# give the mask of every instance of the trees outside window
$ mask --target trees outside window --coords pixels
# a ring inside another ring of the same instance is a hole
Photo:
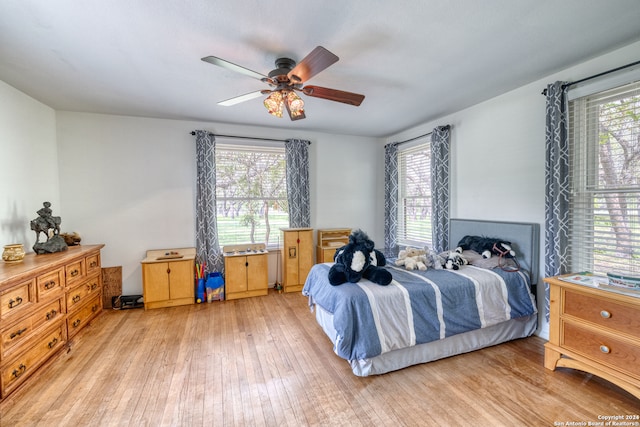
[[[220,245],[248,243],[266,243],[269,248],[278,246],[279,227],[288,227],[289,221],[285,173],[285,156],[284,147],[236,145],[218,143],[216,147],[216,185],[218,234]]]

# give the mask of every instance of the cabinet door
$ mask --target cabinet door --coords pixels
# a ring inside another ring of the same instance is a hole
[[[149,263],[147,264],[143,264],[143,274],[144,300],[147,302],[164,301],[169,300],[169,271],[168,263]]]
[[[282,256],[284,269],[283,274],[283,279],[285,286],[294,285],[298,283],[298,262],[299,258],[298,235],[298,231],[285,231],[283,234],[283,243]]]
[[[231,294],[237,292],[243,292],[247,290],[247,257],[240,256],[225,257],[225,285],[227,294]]]
[[[298,284],[304,284],[308,274],[313,264],[313,230],[307,230],[298,232],[299,243],[298,248],[299,248],[298,271]]]
[[[267,259],[267,254],[262,255],[256,255],[248,256],[247,259],[248,264],[247,267],[247,288],[249,291],[254,290],[261,290],[268,289]]]
[[[173,261],[168,263],[169,273],[169,289],[170,299],[191,298],[195,298],[195,285],[194,276],[195,272],[191,261]]]

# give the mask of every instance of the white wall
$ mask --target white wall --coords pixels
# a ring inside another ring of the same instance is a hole
[[[42,208],[43,201],[51,201],[54,216],[63,216],[63,210],[59,199],[58,182],[58,163],[55,130],[55,111],[12,87],[0,81],[0,252],[3,245],[14,243],[23,243],[26,251],[30,251],[35,241],[35,233],[30,230],[29,222],[38,216],[36,211]]]
[[[104,243],[102,266],[123,266],[123,294],[142,293],[140,261],[148,249],[195,246],[195,141],[190,132],[198,128],[224,134],[282,139],[296,137],[310,140],[310,179],[311,183],[312,227],[359,227],[370,232],[372,238],[382,240],[376,217],[376,189],[367,178],[381,159],[379,151],[371,148],[379,144],[374,139],[310,132],[295,134],[287,130],[217,124],[66,112],[58,112],[57,123],[60,158],[60,187],[68,230],[80,233],[84,243]],[[275,253],[270,256],[270,284],[275,281]]]
[[[451,218],[461,218],[539,223],[541,227],[540,277],[544,277],[545,161],[545,97],[540,94],[547,85],[556,81],[574,81],[637,61],[640,56],[640,42],[623,48],[539,80],[472,107],[421,125],[388,138],[385,142],[403,141],[428,132],[438,125],[452,124],[451,139]],[[547,336],[548,325],[543,317],[544,287],[540,282],[537,296],[540,315],[539,335]],[[384,209],[384,191],[380,188],[378,209]]]

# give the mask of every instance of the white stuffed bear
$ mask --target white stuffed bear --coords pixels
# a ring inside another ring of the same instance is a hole
[[[396,265],[400,266],[404,265],[407,270],[413,270],[417,269],[422,271],[427,270],[426,261],[427,263],[426,251],[422,249],[408,247],[405,249],[400,251],[397,259],[395,263]]]
[[[438,254],[438,253],[431,249],[425,246],[425,256],[426,260],[425,264],[427,268],[439,269],[443,269],[445,263],[445,259]]]

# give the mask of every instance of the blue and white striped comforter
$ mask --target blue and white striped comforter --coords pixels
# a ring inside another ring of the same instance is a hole
[[[537,312],[533,296],[529,290],[528,279],[525,274],[465,266],[456,271],[448,270],[406,271],[403,267],[387,265],[393,276],[393,282],[385,287],[363,280],[357,283],[348,283],[338,286],[331,286],[328,281],[328,272],[332,263],[316,264],[311,270],[301,293],[309,297],[310,306],[317,304],[333,315],[333,325],[336,331],[334,352],[346,360],[370,358],[394,350],[441,339],[464,332],[494,325],[507,320],[531,315]]]

